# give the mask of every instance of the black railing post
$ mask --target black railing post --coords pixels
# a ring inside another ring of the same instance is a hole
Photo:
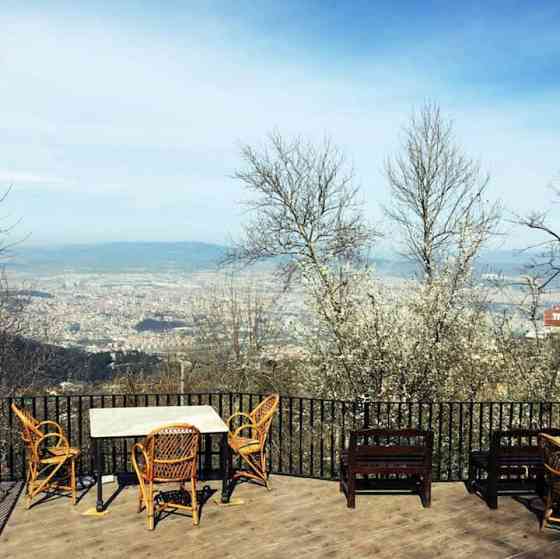
[[[291,474],[293,470],[293,399],[291,396],[289,399],[289,438],[290,442],[289,463],[289,473]]]
[[[309,428],[310,448],[310,452],[309,469],[310,477],[313,477],[314,467],[314,399],[309,399],[310,410],[309,417]]]
[[[366,429],[370,426],[370,404],[369,402],[365,402],[364,407],[364,420],[363,424]]]
[[[283,405],[284,399],[281,395],[279,399],[278,424],[278,473],[282,473],[283,442]]]
[[[13,412],[11,406],[13,402],[12,398],[8,398],[8,414],[9,436],[9,449],[8,453],[9,477],[10,481],[15,481],[14,473],[14,448],[13,437],[14,439]]]

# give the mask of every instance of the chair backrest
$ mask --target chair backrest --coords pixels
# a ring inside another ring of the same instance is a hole
[[[544,428],[540,429],[518,429],[495,431],[492,433],[490,449],[490,454],[499,457],[507,457],[513,454],[517,455],[521,453],[538,457],[541,452],[539,445],[539,435],[543,433],[554,436],[560,436],[560,429],[554,428]]]
[[[148,479],[155,481],[176,481],[194,478],[196,477],[197,460],[200,441],[200,431],[194,426],[187,424],[169,424],[155,429],[146,436],[143,445],[147,462],[145,466],[145,473]]]
[[[543,452],[543,456],[545,469],[555,476],[560,476],[560,437],[556,436],[557,437],[544,433],[540,433],[538,438],[539,440],[539,446]]]
[[[257,437],[261,445],[265,444],[273,417],[279,405],[279,394],[270,394],[252,410],[250,414],[249,414],[256,426],[257,432]]]
[[[23,408],[20,408],[13,403],[11,403],[11,409],[19,420],[22,426],[22,430],[21,435],[26,447],[30,448],[38,440],[44,435],[38,427],[39,421],[33,417],[29,411]]]
[[[426,463],[431,463],[433,443],[433,432],[415,429],[364,429],[350,432],[348,455],[351,462],[362,457],[401,456],[411,456],[422,457]]]

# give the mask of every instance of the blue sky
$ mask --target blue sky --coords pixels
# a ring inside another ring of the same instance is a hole
[[[300,134],[316,140],[328,135],[343,149],[354,167],[371,222],[380,219],[379,203],[387,203],[387,185],[382,172],[383,160],[398,148],[400,132],[413,109],[428,99],[439,102],[445,114],[453,119],[458,142],[491,173],[490,195],[517,212],[551,207],[548,186],[560,173],[560,2],[334,2],[125,2],[3,1],[0,13],[0,97],[3,109],[0,124],[0,185],[13,188],[1,209],[6,223],[21,220],[12,235],[32,244],[125,240],[200,240],[220,243],[237,234],[244,216],[238,203],[245,194],[230,176],[239,166],[239,143],[260,144],[274,126],[287,135]],[[511,228],[506,244],[513,247],[535,238],[521,230]]]

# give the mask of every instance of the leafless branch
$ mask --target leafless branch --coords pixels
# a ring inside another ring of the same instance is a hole
[[[485,199],[490,177],[481,172],[479,164],[465,156],[454,142],[451,122],[445,121],[437,104],[426,104],[418,114],[413,115],[405,131],[402,154],[387,160],[385,169],[393,201],[385,210],[387,216],[398,225],[403,234],[405,254],[419,263],[425,277],[429,282],[433,279],[442,263],[453,255],[461,270],[466,270],[477,256],[482,246],[496,230],[500,215],[500,205],[490,203]]]

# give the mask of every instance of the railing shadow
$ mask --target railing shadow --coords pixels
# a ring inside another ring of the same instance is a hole
[[[4,482],[0,483],[0,535],[1,535],[14,509],[23,487],[24,483],[20,481],[18,482]]]

